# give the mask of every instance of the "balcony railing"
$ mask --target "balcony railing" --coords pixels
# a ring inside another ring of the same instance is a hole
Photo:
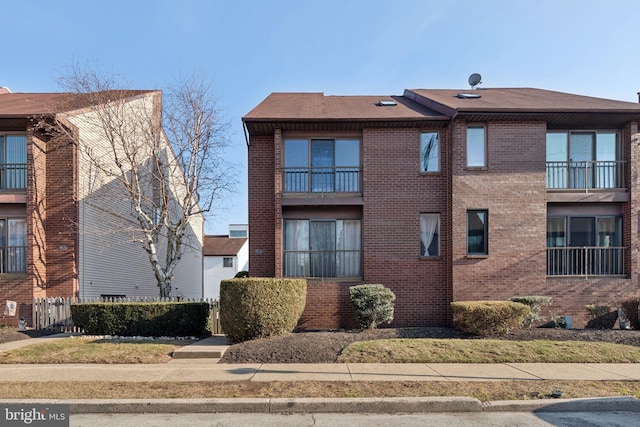
[[[283,251],[283,268],[285,277],[358,277],[362,276],[362,254],[361,250],[331,250],[319,251]]]
[[[26,246],[0,246],[0,273],[4,274],[19,273],[26,273]]]
[[[547,275],[554,276],[616,276],[625,274],[624,267],[624,247],[555,247],[551,248],[547,248]]]
[[[546,162],[546,184],[548,189],[579,189],[583,190],[596,189],[617,189],[624,188],[624,161],[557,161],[557,162]]]
[[[18,191],[26,189],[26,164],[0,164],[0,191]]]
[[[357,193],[361,191],[361,167],[288,167],[283,170],[283,176],[284,192],[291,193]]]

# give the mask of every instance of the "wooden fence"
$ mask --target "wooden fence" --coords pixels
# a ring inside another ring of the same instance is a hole
[[[35,298],[33,302],[32,319],[32,325],[34,329],[41,330],[47,330],[57,332],[68,332],[79,333],[84,332],[74,325],[71,316],[71,305],[75,303],[104,302],[208,302],[210,309],[209,313],[211,329],[211,334],[223,334],[220,322],[220,305],[218,300],[210,299],[162,298],[148,298],[132,297],[130,298],[96,298],[90,299],[86,298],[82,299],[74,298]]]

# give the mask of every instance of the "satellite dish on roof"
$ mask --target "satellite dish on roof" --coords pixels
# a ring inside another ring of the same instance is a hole
[[[481,83],[482,83],[481,80],[482,79],[481,75],[477,73],[474,73],[469,76],[468,81],[472,89],[475,89],[475,85],[476,86]]]

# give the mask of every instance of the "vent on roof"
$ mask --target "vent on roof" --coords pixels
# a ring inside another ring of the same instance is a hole
[[[381,100],[376,104],[379,106],[396,106],[397,104],[395,101],[391,100]]]
[[[481,95],[473,93],[458,93],[456,96],[461,99],[470,99],[481,98]]]

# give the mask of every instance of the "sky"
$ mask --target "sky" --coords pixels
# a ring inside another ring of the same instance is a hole
[[[237,168],[237,184],[232,195],[218,202],[205,222],[205,234],[228,234],[228,224],[247,224],[247,148],[241,119],[272,92],[323,92],[327,95],[401,95],[405,89],[468,89],[469,74],[481,73],[483,87],[533,87],[638,103],[640,87],[640,56],[637,51],[640,28],[637,21],[637,0],[436,0],[54,0],[0,0],[3,63],[0,67],[0,84],[15,92],[60,92],[58,81],[72,63],[93,63],[109,74],[122,76],[133,89],[167,89],[179,75],[194,72],[205,75],[227,120],[231,123],[230,137],[232,145],[224,157]]]

